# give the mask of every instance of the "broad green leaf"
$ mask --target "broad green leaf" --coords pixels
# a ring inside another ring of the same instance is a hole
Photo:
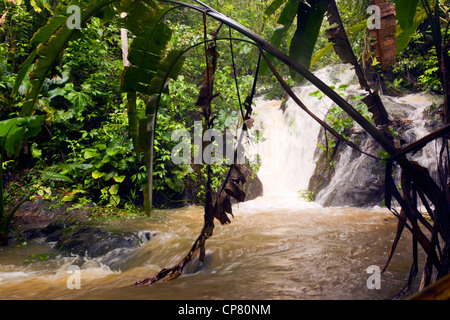
[[[107,155],[104,156],[101,161],[104,165],[105,164],[112,162],[111,160],[112,160],[111,156],[107,154]]]
[[[122,142],[123,142],[122,138],[114,138],[116,139],[112,139],[108,144],[106,148],[106,153],[111,156],[113,156],[120,152],[122,146]]]
[[[314,50],[320,31],[328,2],[327,0],[309,0],[307,4],[303,2],[298,6],[297,23],[297,29],[291,41],[290,51],[289,56],[303,66],[309,69]],[[293,70],[291,70],[291,75],[294,80],[298,82],[302,81],[303,77]]]
[[[176,79],[181,71],[186,57],[182,55],[184,51],[178,50],[173,50],[168,53],[166,58],[160,62],[157,73],[152,79],[149,85],[149,94],[161,95],[168,82],[169,78]]]
[[[277,22],[281,25],[276,28],[270,40],[271,44],[280,49],[281,49],[282,41],[286,36],[288,31],[293,24],[300,4],[303,0],[289,0],[283,9]],[[267,75],[270,69],[266,61],[262,59],[260,67],[260,75]],[[272,55],[268,54],[268,58],[271,63],[276,66],[278,62]]]
[[[83,193],[82,194],[88,193],[87,192],[87,191],[79,189],[75,189],[70,192],[70,193],[63,197],[62,201],[69,202],[73,201],[76,198],[77,194]]]
[[[182,193],[184,191],[185,187],[184,181],[181,179],[177,179],[174,181],[173,181],[170,179],[167,180],[167,185],[173,190],[178,193]]]
[[[37,58],[33,72],[30,75],[32,87],[26,96],[20,115],[23,116],[28,116],[32,114],[32,111],[37,102],[38,97],[46,77],[49,71],[54,65],[68,42],[77,31],[77,29],[59,28],[54,35],[48,35],[50,38],[44,43],[39,45],[37,49]],[[17,87],[18,83],[14,86]]]
[[[75,195],[67,195],[63,197],[62,200],[62,201],[66,202],[70,202],[74,200],[75,199]]]
[[[92,157],[97,157],[99,154],[96,150],[90,149],[86,149],[84,153],[84,159],[88,160],[89,159],[94,158]]]
[[[133,34],[138,35],[142,32],[144,26],[150,23],[154,20],[155,9],[159,8],[153,0],[122,0],[119,7],[119,12],[126,12],[127,14],[126,18],[123,20],[125,27],[133,33]]]
[[[36,45],[47,42],[52,35],[54,34],[67,23],[68,15],[63,13],[64,12],[59,12],[58,15],[48,20],[47,24],[39,29],[33,36],[31,40],[31,45]]]
[[[395,0],[396,14],[399,23],[401,28],[405,31],[411,28],[414,22],[416,14],[416,10],[418,6],[419,0]]]
[[[106,150],[106,152],[109,156],[113,156],[117,154],[118,152],[119,154],[120,149],[116,147],[110,148],[109,146]]]
[[[120,176],[117,175],[113,177],[114,181],[118,183],[122,183],[124,181],[125,177],[125,175],[122,175]]]
[[[30,3],[34,10],[38,13],[39,13],[43,10],[37,5],[36,0],[30,0]]]
[[[275,30],[270,40],[271,44],[278,48],[281,48],[282,41],[285,36],[286,36],[287,28],[284,26],[280,26],[275,29]],[[262,75],[266,75],[270,69],[269,70],[269,66],[265,60],[261,60],[260,70],[260,74]],[[269,60],[273,65],[277,65],[278,60],[273,57],[272,55],[268,54],[267,55],[267,56]]]
[[[63,174],[58,173],[49,171],[41,171],[42,177],[45,179],[57,181],[61,181],[66,182],[73,183],[73,180],[69,177]]]
[[[151,79],[155,76],[160,64],[165,49],[172,36],[172,32],[170,28],[161,21],[170,8],[166,8],[161,10],[146,24],[145,29],[141,27],[141,31],[138,36],[134,39],[130,47],[128,59],[131,65],[125,70],[122,83],[122,92],[132,93],[137,91],[142,93],[149,94],[149,89]]]
[[[288,1],[281,13],[279,18],[277,21],[278,24],[283,25],[288,29],[293,23],[297,14],[299,7],[300,3],[304,2],[301,0],[288,0]]]
[[[19,118],[12,118],[14,119],[5,120],[0,122],[0,152],[6,150],[8,154],[13,155],[11,154],[16,154],[17,148],[22,140],[23,142],[23,133],[24,129],[19,124]]]
[[[0,121],[0,149],[5,149],[9,154],[17,156],[17,152],[21,145],[23,140],[31,138],[37,135],[40,131],[43,124],[45,120],[45,116],[33,116],[29,117],[21,117]]]
[[[29,72],[31,67],[34,62],[37,55],[37,51],[35,48],[30,55],[28,57],[21,65],[16,77],[14,86],[12,91],[12,95],[16,97],[19,93],[19,88],[23,85],[23,81],[25,77]]]
[[[109,193],[112,195],[117,195],[119,189],[119,185],[117,184],[113,185],[109,188]]]
[[[333,43],[331,42],[329,42],[326,46],[313,55],[310,65],[311,67],[326,55],[329,51],[333,49]]]
[[[140,153],[138,139],[138,126],[139,120],[136,107],[136,92],[147,93],[145,94],[160,93],[160,82],[157,80],[152,80],[156,77],[159,79],[164,76],[164,69],[157,74],[158,70],[162,68],[171,68],[171,66],[161,65],[161,58],[172,35],[172,31],[161,21],[170,9],[168,6],[161,9],[155,14],[148,11],[146,16],[140,16],[144,11],[150,9],[146,7],[131,15],[133,19],[125,19],[126,26],[137,33],[137,37],[132,41],[128,58],[130,62],[130,66],[125,70],[122,82],[122,92],[127,92],[128,108],[128,121],[129,129],[136,155],[140,162]],[[146,23],[142,24],[136,29],[136,15],[140,17],[139,19],[145,20],[150,16],[153,18]],[[131,10],[138,10],[135,6]],[[147,25],[144,29],[141,25]],[[164,87],[166,83],[164,83],[161,92]]]
[[[30,42],[37,46],[35,50],[22,66],[14,87],[14,93],[17,93],[18,89],[21,85],[26,74],[35,58],[36,58],[35,66],[33,71],[30,75],[32,88],[27,92],[20,114],[22,116],[29,116],[37,103],[42,86],[50,70],[57,62],[59,57],[62,53],[68,43],[75,35],[79,34],[79,30],[75,28],[71,29],[67,28],[66,24],[71,14],[66,12],[66,6],[60,5],[54,17],[49,20],[47,25],[38,30]],[[81,25],[85,24],[90,18],[105,10],[111,10],[113,3],[120,4],[120,8],[128,13],[127,20],[131,31],[131,27],[139,32],[141,31],[151,17],[147,14],[157,7],[153,0],[137,0],[131,1],[109,0],[86,1],[84,0],[73,0],[67,5],[79,5],[81,14]],[[111,12],[107,13],[109,19],[111,16]]]
[[[103,172],[96,171],[92,172],[92,177],[97,180],[98,179],[99,179],[104,176],[105,176],[105,173]]]
[[[116,12],[116,11],[113,4],[110,4],[99,11],[95,16],[99,18],[100,19],[100,23],[103,24],[110,21],[114,19]]]
[[[28,139],[36,136],[40,132],[45,120],[45,116],[41,115],[37,116],[26,117],[22,120],[20,126],[25,127],[25,131],[23,134],[23,139]]]
[[[266,16],[270,16],[275,13],[275,11],[281,7],[287,0],[274,0],[267,8],[264,13]]]
[[[114,194],[110,196],[110,203],[112,206],[116,206],[119,205],[120,201],[121,201],[120,196]]]
[[[33,143],[30,148],[32,156],[32,157],[36,158],[40,158],[42,155],[42,150],[38,149],[38,145],[35,143]]]
[[[81,111],[82,110],[86,107],[92,104],[91,96],[81,91],[80,92],[73,90],[66,95],[66,98],[73,104],[76,109]]]
[[[413,23],[407,30],[403,30],[400,26],[397,26],[396,34],[397,40],[397,54],[400,54],[407,46],[416,32],[416,31],[420,24],[424,22],[427,17],[426,11],[422,8],[416,12]]]

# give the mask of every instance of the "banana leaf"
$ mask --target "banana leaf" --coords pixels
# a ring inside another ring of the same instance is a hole
[[[416,15],[416,10],[418,6],[419,0],[395,0],[396,13],[399,24],[402,29],[406,31],[407,30],[413,25],[414,19]]]
[[[318,38],[328,2],[328,0],[311,0],[307,3],[303,2],[298,5],[297,20],[297,29],[291,41],[289,56],[305,68],[310,69],[311,61],[315,46]],[[303,80],[302,76],[298,74],[295,70],[291,69],[291,76],[295,81],[299,82]]]
[[[425,9],[420,8],[417,12],[411,25],[404,30],[399,24],[396,29],[397,43],[397,54],[402,53],[409,43],[416,32],[418,27],[426,20],[427,16]]]
[[[277,21],[280,26],[276,28],[270,40],[271,44],[278,48],[281,48],[282,41],[293,24],[298,11],[299,5],[302,0],[288,0],[281,13]],[[263,60],[260,67],[260,72],[263,76],[269,72],[269,67],[267,63]],[[276,2],[272,3],[273,7],[267,9],[265,14],[271,14],[273,9],[275,12],[285,1],[283,3],[275,1]],[[268,57],[270,62],[275,64],[279,61],[269,54]]]
[[[6,120],[0,122],[0,148],[5,150],[8,154],[17,156],[17,152],[21,145],[23,140],[36,136],[40,131],[43,124],[45,120],[45,116],[33,116],[29,117],[19,117]]]
[[[30,77],[32,88],[27,92],[20,116],[30,116],[38,100],[41,89],[45,79],[51,69],[55,65],[66,46],[75,34],[79,33],[78,29],[70,29],[66,27],[66,22],[71,15],[63,10],[64,6],[60,6],[55,14],[44,27],[40,28],[32,39],[31,44],[37,47],[22,65],[13,90],[13,94],[16,94],[25,76],[34,60],[36,59],[34,70],[30,73]],[[104,0],[91,2],[89,1],[79,1],[73,0],[68,5],[77,5],[80,7],[81,25],[85,23],[100,10],[111,5],[111,0]]]
[[[137,119],[136,104],[136,92],[128,93],[128,97],[130,134],[133,136],[133,142],[135,146],[136,153],[144,152],[144,162],[147,172],[147,184],[144,189],[144,208],[147,215],[150,215],[152,203],[153,150],[154,140],[154,133],[156,122],[156,118],[160,96],[163,92],[170,78],[176,79],[181,71],[185,58],[182,50],[173,50],[168,53],[166,58],[161,60],[154,75],[150,80],[148,85],[145,91],[151,95],[146,105],[146,117],[141,119]]]
[[[150,94],[150,80],[154,77],[159,66],[160,61],[167,45],[171,38],[172,34],[171,30],[161,20],[170,8],[166,8],[153,15],[153,17],[146,26],[133,41],[130,47],[128,59],[131,65],[125,70],[122,82],[122,92],[131,92],[136,91],[141,93]],[[127,24],[128,27],[133,24]]]
[[[49,72],[55,65],[66,46],[79,32],[77,28],[71,29],[66,27],[67,21],[70,16],[65,10],[66,6],[60,5],[56,11],[54,17],[50,19],[46,25],[39,29],[31,40],[31,45],[37,46],[28,58],[21,66],[13,90],[13,95],[17,95],[19,89],[33,62],[35,62],[34,68],[30,74],[31,88],[27,93],[20,114],[22,116],[30,116],[36,104],[45,79]],[[80,7],[81,27],[91,18],[100,14],[102,15],[102,22],[113,18],[112,13],[116,5],[120,8],[120,12],[128,12],[126,23],[127,27],[134,30],[142,30],[149,17],[143,19],[142,15],[148,13],[148,10],[158,8],[153,0],[136,0],[132,1],[108,0],[89,1],[83,0],[73,0],[67,5],[76,5]]]
[[[267,8],[264,13],[266,16],[270,16],[275,13],[275,11],[279,9],[287,0],[274,0]]]

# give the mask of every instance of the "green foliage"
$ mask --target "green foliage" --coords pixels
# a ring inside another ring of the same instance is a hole
[[[411,90],[430,90],[437,93],[442,93],[442,86],[439,74],[438,60],[436,55],[436,51],[432,43],[431,31],[425,30],[417,33],[413,36],[407,50],[400,54],[397,64],[394,66],[393,71],[397,78],[397,84],[406,89]],[[402,80],[400,84],[398,79]]]
[[[35,116],[31,117],[15,118],[7,120],[0,121],[0,190],[1,188],[0,197],[0,245],[6,244],[8,240],[8,233],[12,219],[15,213],[23,203],[31,194],[30,194],[17,204],[8,212],[7,211],[5,200],[3,176],[4,172],[3,166],[3,162],[6,152],[17,156],[19,148],[22,146],[23,140],[31,138],[37,135],[41,129],[42,125],[44,121],[44,117],[40,116]]]
[[[298,4],[297,21],[297,28],[291,41],[290,49],[289,53],[290,57],[308,69],[310,68],[312,56],[318,39],[328,2],[327,0],[310,0],[307,4],[303,2]],[[291,76],[295,81],[300,82],[303,78],[292,69]]]
[[[79,130],[81,136],[75,140],[67,140],[70,150],[65,163],[52,165],[44,171],[53,180],[57,180],[70,184],[69,197],[65,197],[65,201],[72,201],[82,192],[74,192],[78,190],[90,190],[94,201],[107,205],[116,206],[122,202],[121,195],[127,199],[136,189],[129,189],[133,179],[138,190],[142,184],[142,179],[132,178],[139,173],[139,165],[136,160],[131,140],[128,135],[128,127],[127,116],[123,111],[124,103],[111,113],[101,127],[90,130]],[[125,190],[121,191],[119,186],[123,186]]]
[[[2,22],[0,22],[0,111],[5,108],[11,113],[14,103],[11,93],[19,67],[29,54],[30,50],[29,41],[33,34],[41,24],[41,19],[35,12],[27,10],[26,5],[15,5],[6,0],[0,0],[0,18]],[[22,87],[20,92],[24,92],[24,87]],[[0,114],[3,120],[5,117]]]
[[[2,152],[6,151],[11,155],[18,155],[18,148],[20,148],[24,139],[27,139],[36,136],[40,131],[44,121],[44,116],[33,116],[31,117],[24,117],[14,118],[6,120],[0,122],[0,151]]]
[[[298,193],[298,197],[302,199],[306,200],[310,202],[314,201],[314,199],[315,193],[313,191],[305,190],[301,190],[296,193]]]
[[[155,3],[149,0],[123,4],[117,11],[128,11],[128,16],[122,22],[133,35],[129,58],[132,64],[122,80],[122,89],[126,92],[137,91],[136,103],[124,113],[131,96],[123,103],[120,93],[120,75],[122,71],[119,32],[120,21],[112,18],[109,12],[115,8],[109,5],[99,10],[106,2],[71,1],[82,6],[82,29],[69,31],[64,25],[68,17],[63,5],[58,8],[52,7],[45,1],[33,2],[31,12],[44,18],[35,28],[38,32],[24,36],[26,53],[21,60],[22,67],[11,74],[17,73],[15,87],[11,80],[6,87],[19,99],[30,88],[26,95],[21,114],[28,114],[35,108],[38,113],[45,116],[45,129],[31,146],[31,157],[36,164],[41,176],[54,189],[64,189],[64,201],[85,201],[87,194],[93,201],[112,206],[127,206],[126,200],[143,201],[137,194],[147,182],[145,169],[134,152],[140,147],[132,136],[139,132],[137,125],[141,119],[153,114],[155,123],[153,190],[169,199],[177,198],[184,190],[184,177],[193,170],[188,167],[176,167],[171,163],[170,152],[174,144],[169,133],[178,128],[192,128],[193,120],[200,117],[200,111],[192,109],[198,90],[195,83],[199,84],[204,61],[192,54],[180,82],[170,82],[169,87],[165,87],[167,78],[176,78],[181,66],[181,51],[202,39],[195,21],[178,19],[184,14],[178,10],[166,15],[169,10],[155,11]],[[216,100],[217,116],[214,124],[223,130],[236,123],[239,106],[233,81],[230,59],[227,55],[217,73],[217,86],[220,90],[221,98]],[[250,89],[252,78],[249,74],[254,66],[247,57],[255,54],[253,47],[247,44],[234,43],[236,56],[242,58],[237,70],[241,74],[242,96]],[[238,3],[221,3],[217,0],[217,5],[223,5],[233,13]],[[159,95],[158,100],[150,99],[146,104],[141,93]],[[255,22],[252,12],[248,12],[247,21],[242,21],[249,26]],[[261,1],[253,10],[262,10],[265,4]],[[216,175],[221,175],[226,168],[215,168]],[[162,93],[164,88],[171,92],[171,98]],[[170,40],[171,28],[176,32],[177,36]],[[185,46],[180,46],[185,39],[193,39]],[[135,128],[130,137],[127,132],[130,126]],[[220,185],[218,177],[213,184],[216,188]],[[29,23],[20,27],[25,31]],[[188,119],[181,114],[191,114]],[[191,32],[194,37],[185,37]],[[150,50],[139,51],[144,47]],[[260,25],[265,24],[261,18]]]
[[[408,30],[413,24],[414,18],[416,14],[416,10],[419,2],[419,0],[395,0],[395,4],[397,9],[398,8],[402,10],[397,10],[396,14],[400,27],[404,30]]]
[[[325,120],[331,127],[334,130],[346,139],[350,139],[349,135],[350,131],[354,126],[354,122],[352,118],[345,113],[342,109],[335,105],[333,105],[328,111]],[[372,114],[370,113],[366,104],[362,102],[363,96],[357,96],[351,96],[350,99],[353,103],[353,107],[370,122],[374,124]],[[333,139],[328,140],[328,146],[318,145],[321,149],[325,150],[334,148],[336,145],[336,141]],[[320,90],[318,90],[308,94],[312,97],[314,97],[320,100],[325,96]],[[341,96],[345,96],[343,92],[349,86],[345,85],[342,85],[337,88],[330,86],[330,88],[334,89],[339,92]]]
[[[205,66],[203,45],[196,46],[203,40],[202,17],[190,14],[183,10],[160,7],[153,0],[115,1],[70,1],[82,6],[82,27],[79,31],[65,28],[66,15],[63,4],[57,9],[47,1],[42,0],[11,8],[16,16],[11,25],[15,28],[14,37],[7,36],[7,31],[0,34],[6,41],[0,45],[0,51],[8,57],[1,61],[3,75],[0,82],[2,99],[7,99],[10,108],[0,116],[7,119],[22,106],[22,114],[36,113],[45,116],[45,129],[33,142],[28,158],[32,160],[45,179],[51,179],[54,186],[65,189],[67,201],[90,195],[94,201],[111,206],[125,206],[127,198],[142,202],[138,194],[146,183],[158,196],[162,195],[170,200],[177,199],[184,192],[186,176],[194,174],[189,166],[179,167],[171,163],[170,152],[174,145],[170,133],[179,128],[193,129],[193,122],[200,119],[200,110],[193,108]],[[331,47],[321,29],[325,1],[309,1],[310,8],[301,0],[250,1],[241,11],[242,1],[210,0],[208,4],[272,40],[274,44],[308,67],[319,60],[317,67],[332,62]],[[213,100],[214,127],[222,130],[239,125],[240,107],[236,94],[229,41],[218,41],[219,61],[215,79],[215,93],[220,95]],[[250,91],[258,51],[251,44],[234,40],[233,49],[237,63],[236,69],[241,99]],[[353,40],[357,45],[361,42],[362,32],[358,32],[365,15],[364,1],[357,3],[345,0],[339,3],[344,23],[355,28]],[[436,80],[436,60],[428,59],[434,53],[428,50],[414,80],[421,86],[432,88],[438,87]],[[326,119],[335,130],[345,135],[352,126],[352,121],[334,106]],[[123,74],[119,30],[122,26],[126,27],[132,40],[128,57],[131,64]],[[266,86],[271,97],[279,97],[283,91],[270,76],[262,76],[259,84]],[[408,31],[417,24],[417,13],[412,19],[411,9],[400,24]],[[213,167],[213,188],[218,187],[226,166]],[[368,118],[369,114],[364,104],[355,100],[356,108]],[[219,23],[208,20],[208,36],[219,27]],[[223,26],[218,37],[236,36]],[[129,13],[125,19],[114,18],[114,14],[123,11]],[[9,94],[11,90],[18,101],[26,94],[24,103],[15,103]],[[407,83],[405,76],[395,81],[397,86]],[[279,67],[286,76],[290,73],[286,66]],[[412,65],[415,52],[405,60]],[[415,46],[421,40],[416,36],[410,45]],[[288,84],[295,85],[294,79],[287,77]],[[205,178],[204,173],[194,179],[200,180]],[[144,164],[139,160],[144,151]],[[318,55],[311,61],[313,53]]]

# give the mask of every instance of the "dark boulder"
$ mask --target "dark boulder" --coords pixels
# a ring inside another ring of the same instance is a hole
[[[351,148],[345,145],[340,145],[337,150],[329,151],[333,156],[328,157],[322,149],[318,150],[316,155],[317,163],[316,171],[310,180],[310,190],[314,192],[316,202],[326,207],[341,206],[364,207],[371,207],[377,205],[382,205],[384,197],[384,180],[385,166],[382,161],[374,159]],[[351,135],[351,139],[357,143],[361,149],[370,154],[376,155],[381,149],[376,142],[365,132],[354,130]]]
[[[97,225],[89,221],[90,210],[73,210],[64,215],[59,216],[46,226],[41,228],[32,228],[24,231],[22,235],[29,240],[37,238],[44,238],[44,241],[54,244],[54,248],[63,254],[85,256],[91,258],[103,256],[116,249],[132,249],[137,248],[143,243],[151,239],[156,233],[149,231],[133,232]]]

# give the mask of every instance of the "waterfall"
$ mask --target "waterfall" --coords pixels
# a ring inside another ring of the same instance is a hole
[[[435,120],[428,113],[429,108],[435,105],[443,105],[443,98],[438,96],[434,96],[428,93],[419,93],[417,94],[411,94],[401,98],[393,98],[385,97],[384,101],[388,112],[393,119],[405,119],[408,123],[408,129],[401,134],[401,138],[406,146],[422,138],[438,128],[439,122]],[[429,169],[432,176],[437,179],[437,153],[440,149],[440,141],[438,140],[429,144],[421,150],[416,153],[408,155],[408,158],[413,161],[417,161],[421,165]]]
[[[382,162],[358,153],[348,147],[344,147],[336,164],[334,175],[329,184],[317,194],[316,201],[325,206],[341,206],[345,205],[362,207],[380,205],[384,198],[384,179],[385,167]],[[391,121],[403,122],[399,137],[402,142],[403,146],[409,145],[433,131],[436,123],[426,115],[426,110],[435,103],[440,104],[440,98],[427,93],[411,94],[401,98],[385,96],[381,97]],[[416,161],[423,166],[429,169],[433,177],[437,178],[437,164],[436,151],[439,147],[435,143],[431,143],[418,152],[407,157],[411,160]],[[369,135],[361,130],[360,135],[362,141],[360,148],[371,154],[375,154],[382,149]],[[396,181],[400,179],[397,174]]]
[[[281,101],[269,101],[259,98],[254,109],[255,122],[254,128],[261,131],[264,140],[257,145],[256,152],[260,155],[261,165],[258,174],[264,189],[264,199],[299,199],[298,192],[309,188],[310,179],[316,169],[317,156],[316,152],[321,127],[289,98],[283,106]],[[378,160],[374,160],[345,146],[341,150],[335,166],[334,174],[328,184],[316,194],[316,203],[325,206],[371,206],[381,204],[384,194],[384,165]],[[434,103],[439,103],[439,99],[425,93],[408,95],[402,98],[381,96],[391,120],[407,122],[407,128],[400,135],[405,146],[423,137],[433,130],[429,120],[423,113]],[[344,65],[338,65],[319,70],[315,75],[329,85],[337,87],[343,84],[349,85],[343,95],[364,95],[357,85],[353,70]],[[307,83],[293,89],[303,103],[315,114],[323,119],[333,103],[326,95],[322,99],[309,95],[318,90],[312,85]],[[436,145],[433,143],[410,157],[435,173],[436,163]],[[356,124],[354,129],[361,139],[361,149],[374,154],[380,150],[377,143]]]
[[[264,197],[298,198],[298,191],[308,189],[309,181],[316,167],[314,156],[321,126],[301,109],[292,99],[288,99],[283,108],[280,101],[269,101],[259,98],[254,109],[255,120],[254,128],[262,132],[263,141],[258,144],[257,151],[261,159],[261,165],[258,175],[264,186]],[[325,96],[320,101],[317,97],[309,96],[318,89],[309,83],[294,88],[295,93],[308,109],[321,118],[325,116],[332,104],[331,100]],[[354,83],[354,71],[344,66],[340,65],[319,70],[316,75],[329,85],[337,87],[341,85]]]

